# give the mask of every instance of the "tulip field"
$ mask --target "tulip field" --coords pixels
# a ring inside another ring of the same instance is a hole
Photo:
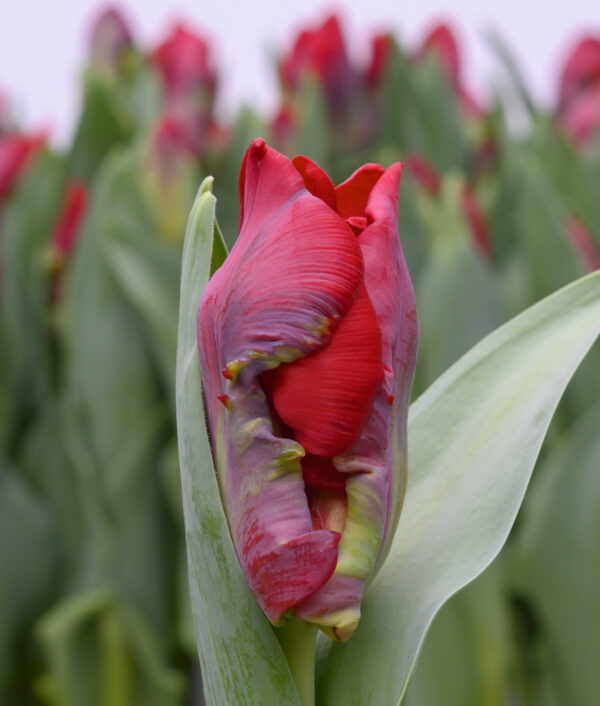
[[[269,116],[246,104],[228,121],[215,110],[215,98],[227,80],[202,29],[175,23],[155,47],[141,44],[118,9],[106,9],[96,18],[81,76],[78,119],[69,143],[58,148],[49,132],[16,119],[16,97],[0,92],[0,706],[525,706],[594,706],[600,693],[600,212],[600,34],[576,37],[562,67],[553,105],[539,104],[510,52],[510,37],[488,36],[504,70],[504,82],[481,96],[467,83],[456,29],[442,22],[424,29],[422,42],[412,46],[387,33],[369,37],[370,55],[357,61],[335,13],[308,22],[273,59],[280,90],[278,110]]]

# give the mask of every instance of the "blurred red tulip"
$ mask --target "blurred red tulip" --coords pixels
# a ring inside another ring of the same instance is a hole
[[[587,90],[570,100],[566,106],[561,110],[560,117],[560,124],[567,134],[571,136],[576,143],[580,144],[584,144],[592,138],[600,124],[600,88]]]
[[[27,163],[33,154],[46,143],[46,135],[38,133],[39,134],[26,135],[18,133],[12,133],[0,137],[0,201],[4,198],[23,171]]]
[[[371,55],[370,62],[365,73],[365,79],[366,83],[369,87],[373,87],[379,84],[385,75],[394,43],[393,35],[389,34],[377,34],[372,38],[371,47]]]
[[[427,35],[424,40],[420,53],[421,56],[431,51],[438,56],[445,71],[452,83],[454,87],[458,87],[460,80],[460,61],[458,47],[456,39],[453,33],[448,25],[442,23],[434,27]]]
[[[492,254],[492,243],[488,223],[485,215],[474,192],[469,186],[465,186],[461,196],[463,212],[468,223],[474,244],[486,258],[491,258]]]
[[[586,271],[591,272],[600,269],[600,251],[591,234],[584,223],[579,219],[572,217],[567,220],[565,224],[565,231],[582,264]]]
[[[178,123],[177,130],[187,130],[187,140],[192,144],[197,155],[201,155],[206,146],[207,136],[213,123],[213,108],[217,78],[210,59],[210,47],[206,40],[179,23],[173,30],[169,36],[154,52],[153,60],[164,82],[166,98],[166,112]]]
[[[600,88],[600,39],[593,37],[583,37],[569,55],[564,65],[560,79],[559,98],[561,107],[564,107],[572,99],[591,88]]]
[[[278,144],[284,144],[294,133],[295,123],[292,110],[289,106],[285,105],[280,108],[278,112],[271,122],[271,129],[273,137]]]
[[[216,87],[216,75],[210,60],[210,47],[206,39],[195,33],[183,24],[177,24],[164,42],[160,44],[153,54],[153,60],[163,78],[168,96],[172,97],[200,89],[207,92],[212,98]]]
[[[415,153],[406,153],[404,161],[407,170],[411,175],[420,185],[423,189],[433,196],[437,196],[439,194],[441,182],[441,177],[439,173],[431,163],[422,156]]]
[[[64,259],[69,255],[76,241],[88,204],[88,191],[85,185],[79,181],[72,181],[67,187],[59,215],[55,225],[52,237],[52,243],[55,253],[59,259]]]
[[[594,134],[600,125],[600,40],[592,37],[584,37],[578,43],[567,58],[561,75],[559,91],[559,121],[565,132],[569,135],[579,144],[585,144]]]
[[[332,107],[339,109],[344,108],[356,79],[349,60],[339,20],[336,15],[331,15],[319,26],[301,31],[295,42],[291,53],[280,61],[279,72],[282,84],[287,90],[295,91],[305,76],[313,74],[318,78]]]
[[[437,56],[450,82],[454,89],[460,104],[465,114],[475,118],[483,117],[484,111],[477,101],[464,87],[462,83],[460,54],[457,41],[453,32],[447,24],[441,23],[432,28],[423,41],[421,48],[417,54],[418,59],[432,52]]]
[[[159,120],[154,132],[152,143],[152,150],[159,160],[168,161],[183,153],[188,153],[195,156],[195,142],[186,125],[173,115],[165,114]]]
[[[114,69],[118,68],[121,56],[123,51],[133,46],[132,34],[127,23],[119,10],[113,7],[108,7],[103,10],[96,20],[92,28],[91,39],[91,62],[98,67],[108,69]]]

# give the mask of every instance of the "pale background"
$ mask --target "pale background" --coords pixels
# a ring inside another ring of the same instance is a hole
[[[595,0],[460,0],[445,3],[428,0],[405,2],[389,0],[351,0],[333,3],[316,0],[289,1],[281,0],[179,0],[170,3],[164,0],[124,1],[117,4],[123,9],[141,45],[156,44],[175,20],[183,18],[212,39],[221,76],[218,108],[225,118],[244,100],[266,112],[274,111],[277,100],[277,85],[271,62],[278,47],[289,46],[296,27],[321,19],[330,8],[341,12],[352,51],[359,58],[366,53],[369,36],[376,30],[390,29],[410,45],[418,42],[435,19],[450,19],[461,40],[467,85],[480,94],[500,81],[503,74],[485,40],[485,30],[493,26],[509,44],[538,100],[551,105],[561,61],[578,34],[587,30],[600,34],[600,3]],[[67,140],[75,118],[78,101],[77,78],[85,56],[90,23],[103,4],[95,0],[0,0],[0,88],[15,99],[18,116],[30,127],[50,127],[55,141]]]

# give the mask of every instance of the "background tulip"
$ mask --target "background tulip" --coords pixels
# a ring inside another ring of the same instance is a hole
[[[568,56],[561,73],[559,89],[559,116],[562,127],[576,142],[583,145],[589,142],[600,124],[600,39],[589,36],[581,39]]]
[[[41,134],[26,135],[13,132],[5,135],[0,135],[0,200],[4,198],[10,189],[22,173],[31,157],[46,141],[46,137]]]

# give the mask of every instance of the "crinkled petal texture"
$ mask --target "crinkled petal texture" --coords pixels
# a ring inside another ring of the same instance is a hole
[[[367,164],[336,189],[319,167],[303,156],[292,161],[266,146],[263,140],[255,140],[246,152],[240,177],[241,213],[239,238],[223,266],[213,276],[202,298],[198,314],[198,342],[216,465],[234,545],[250,586],[268,618],[275,624],[290,610],[315,623],[336,639],[347,639],[357,625],[364,586],[384,556],[398,520],[406,475],[406,425],[409,393],[415,364],[417,325],[413,290],[400,246],[397,229],[397,199],[401,165],[384,168]]]

